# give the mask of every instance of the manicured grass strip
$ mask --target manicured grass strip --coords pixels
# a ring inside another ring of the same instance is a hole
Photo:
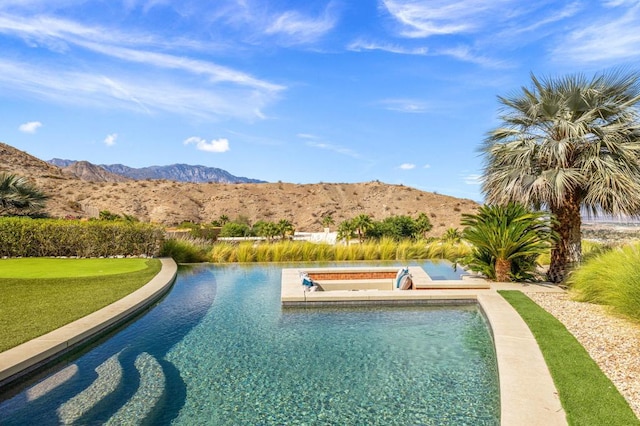
[[[89,314],[131,293],[151,280],[161,270],[161,262],[157,259],[142,259],[146,268],[142,270],[123,274],[115,274],[87,277],[61,278],[39,278],[27,279],[5,278],[0,279],[0,352],[8,349],[60,327]]]
[[[0,259],[0,278],[58,278],[85,277],[103,275],[109,275],[127,273],[143,270],[147,268],[146,259],[140,258],[126,258],[128,259],[106,258],[69,259],[59,258],[18,258],[16,259]]]
[[[502,296],[514,307],[529,327],[536,339],[551,373],[570,425],[640,425],[640,422],[631,409],[626,401],[581,345],[563,324],[520,291],[498,291]]]

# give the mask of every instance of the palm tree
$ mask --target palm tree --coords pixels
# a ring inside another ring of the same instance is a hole
[[[456,243],[460,242],[462,235],[460,231],[456,228],[448,228],[445,233],[441,238],[441,240],[445,242]]]
[[[429,218],[426,214],[427,213],[421,212],[416,219],[416,232],[419,233],[422,238],[424,238],[426,233],[426,232],[430,231],[433,227]]]
[[[360,214],[353,219],[353,224],[359,239],[360,243],[362,243],[366,234],[367,230],[371,229],[373,225],[373,222],[370,216],[366,214]]]
[[[354,237],[356,228],[355,227],[353,220],[345,220],[338,225],[338,230],[337,239],[340,240],[344,239],[347,245],[349,245],[351,239]]]
[[[461,224],[467,227],[462,231],[462,237],[474,246],[470,257],[466,262],[472,270],[478,271],[499,282],[510,281],[512,276],[523,277],[536,265],[535,259],[541,254],[548,252],[553,234],[551,230],[547,214],[542,212],[529,210],[521,204],[510,203],[504,206],[494,205],[485,205],[479,208],[477,214],[463,214]]]
[[[0,214],[11,214],[30,213],[43,208],[48,196],[29,183],[27,179],[13,174],[2,173],[0,176]]]
[[[640,73],[611,72],[597,75],[590,80],[581,75],[572,75],[556,79],[539,79],[532,75],[532,88],[526,88],[510,97],[498,97],[503,108],[500,117],[502,125],[489,133],[482,150],[485,157],[483,190],[488,204],[502,204],[514,201],[539,209],[547,209],[556,217],[553,226],[559,237],[551,252],[551,263],[547,276],[550,281],[557,283],[563,281],[571,267],[581,262],[581,211],[586,209],[590,214],[637,215],[640,211],[640,128],[636,106],[640,100]]]
[[[284,240],[285,239],[287,235],[295,233],[294,232],[294,228],[291,222],[285,219],[281,219],[277,224],[276,226],[278,231],[279,236],[280,235],[282,240]]]
[[[333,225],[335,222],[331,214],[330,213],[322,217],[322,224],[324,228],[329,228],[329,226]]]

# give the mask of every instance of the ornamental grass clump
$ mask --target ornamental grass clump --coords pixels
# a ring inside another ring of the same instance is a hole
[[[206,244],[203,240],[196,239],[192,237],[184,237],[174,238],[165,240],[160,253],[160,257],[171,257],[178,263],[196,263],[208,261],[209,257],[208,252],[211,246],[210,244]]]
[[[614,312],[625,316],[640,323],[640,244],[636,243],[612,249],[590,259],[583,264],[569,277],[568,284],[576,300],[610,306]]]

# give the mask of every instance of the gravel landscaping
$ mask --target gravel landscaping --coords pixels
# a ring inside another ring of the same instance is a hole
[[[563,323],[568,330],[574,335],[600,367],[605,374],[609,377],[629,403],[636,416],[640,417],[640,326],[636,325],[625,319],[616,317],[608,313],[606,307],[587,303],[572,301],[567,293],[534,292],[526,291],[529,297]]]

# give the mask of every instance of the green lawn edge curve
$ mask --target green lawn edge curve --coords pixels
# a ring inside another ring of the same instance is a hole
[[[94,262],[94,272],[88,276],[73,276],[73,271],[66,277],[44,278],[0,278],[0,352],[4,351],[63,326],[100,309],[126,296],[149,282],[161,269],[161,261],[157,259],[95,259],[103,262]],[[113,261],[122,261],[132,267],[128,260],[137,260],[144,268],[124,273],[109,273],[105,266]],[[38,268],[38,264],[31,262],[31,273]],[[39,267],[45,267],[49,264],[43,258]],[[83,263],[84,259],[67,259]]]
[[[569,425],[618,425],[623,426],[640,425],[640,420],[635,416],[628,403],[583,347],[561,322],[538,305],[522,292],[517,290],[500,290],[499,294],[512,305],[526,323],[537,341],[558,391],[559,397],[566,414]]]
[[[9,259],[0,259],[0,278],[64,278],[87,277],[103,275],[111,275],[135,272],[147,269],[147,259],[141,258],[84,258],[80,259],[70,258],[11,258]]]

